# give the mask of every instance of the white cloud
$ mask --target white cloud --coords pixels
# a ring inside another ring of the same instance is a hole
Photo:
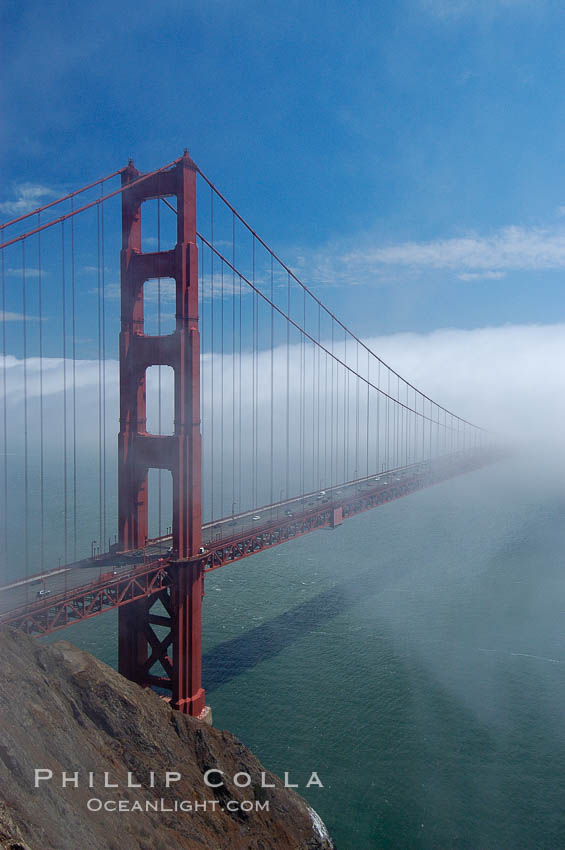
[[[25,267],[25,278],[38,278],[40,275],[40,270],[36,268],[30,267]],[[23,268],[8,268],[6,271],[6,275],[13,277],[21,278],[24,272]],[[41,274],[44,276],[48,273],[42,270]]]
[[[161,302],[166,303],[175,303],[176,299],[176,286],[174,280],[168,278],[160,280],[160,285],[158,280],[154,279],[150,280],[145,283],[143,288],[145,300],[157,304],[160,298]]]
[[[174,304],[176,299],[176,293],[174,280],[167,278],[162,278],[159,285],[158,279],[150,279],[143,286],[144,300],[146,304],[157,304],[160,298],[163,305],[167,305]],[[106,299],[117,300],[121,299],[121,287],[119,283],[114,282],[112,283],[105,283],[104,290],[104,295]],[[89,293],[98,296],[98,287],[89,289]]]
[[[114,300],[119,300],[121,296],[120,284],[116,283],[105,283],[104,288],[104,298]],[[99,291],[97,287],[88,289],[89,294],[97,296]]]
[[[43,185],[26,182],[14,186],[14,198],[0,203],[0,212],[16,217],[29,212],[41,206],[48,201],[57,197],[57,192]]]
[[[400,334],[368,340],[370,346],[392,366],[437,401],[458,414],[490,429],[517,439],[532,439],[540,444],[549,440],[563,440],[561,422],[565,417],[565,397],[562,364],[565,357],[565,324],[549,325],[516,325],[469,330],[447,329],[425,334]]]
[[[436,401],[460,415],[483,426],[516,437],[534,435],[540,439],[561,434],[561,424],[565,417],[562,364],[565,359],[565,324],[550,325],[518,325],[470,330],[448,329],[425,334],[398,334],[367,339],[367,344],[386,362]],[[76,366],[78,403],[87,420],[94,421],[91,414],[99,381],[98,361],[78,360]],[[230,378],[234,373],[232,355],[226,354],[223,360],[225,382],[223,386],[224,407],[230,411],[234,400],[251,397],[252,356],[244,353],[242,362],[243,384],[232,387]],[[60,416],[63,384],[63,360],[59,358],[43,358],[43,393],[53,398],[54,417]],[[6,359],[9,407],[19,406],[23,400],[23,361],[9,355]],[[260,378],[259,397],[270,405],[270,353],[265,351],[257,355],[256,367]],[[218,393],[222,362],[221,355],[203,356],[204,405],[210,404],[211,364],[213,359]],[[108,404],[117,405],[118,363],[108,359],[106,366]],[[28,398],[37,398],[39,393],[39,358],[29,358],[27,373]],[[275,386],[284,386],[286,381],[286,346],[275,349]],[[291,346],[290,355],[291,375],[297,373],[302,357],[300,346]],[[70,367],[67,371],[67,391],[71,391]],[[117,407],[112,413],[117,430]],[[336,345],[336,355],[343,358],[343,353]],[[376,381],[376,372],[373,368],[371,379]]]
[[[553,230],[512,226],[500,230],[489,236],[476,235],[425,242],[406,242],[363,252],[352,252],[345,256],[345,262],[408,266],[424,268],[462,270],[499,270],[503,269],[526,270],[565,268],[565,230]]]
[[[11,312],[5,311],[7,312],[0,311],[0,321],[4,321],[8,322],[15,321],[24,321],[24,317],[23,314]],[[38,321],[40,317],[34,316],[26,315],[25,320],[28,321]]]
[[[504,278],[507,274],[504,272],[487,271],[481,272],[467,272],[458,274],[458,278],[462,280],[468,281],[480,279],[485,279],[496,280]]]
[[[565,228],[531,227],[510,226],[496,231],[489,235],[470,234],[465,236],[427,241],[408,241],[374,247],[374,238],[364,237],[359,248],[351,249],[344,245],[325,246],[309,256],[301,252],[297,265],[301,274],[314,283],[329,285],[351,285],[392,282],[401,278],[407,271],[418,272],[441,270],[453,272],[462,280],[486,279],[495,280],[503,278],[508,271],[544,271],[565,268]]]
[[[536,457],[551,453],[550,462],[555,470],[563,453],[563,421],[565,417],[562,366],[565,356],[565,324],[542,326],[515,326],[470,330],[443,330],[428,334],[400,334],[368,340],[373,350],[440,404],[493,431],[537,450]],[[260,475],[256,501],[252,502],[252,470],[255,457],[261,471],[270,469],[271,387],[274,386],[274,441],[275,452],[273,498],[279,498],[285,489],[286,345],[274,351],[274,381],[271,386],[271,354],[265,350],[254,357],[258,386],[253,394],[253,358],[250,352],[243,355],[241,384],[237,357],[206,354],[203,358],[202,401],[205,518],[210,518],[211,492],[211,445],[215,445],[215,515],[230,513],[232,502],[232,438],[239,447],[239,406],[241,402],[241,478],[242,510],[270,500],[269,474]],[[312,405],[306,404],[306,468],[314,446],[325,446],[328,439],[334,440],[336,465],[322,463],[317,469],[306,469],[305,489],[321,487],[320,481],[341,480],[346,446],[348,450],[348,478],[366,469],[362,449],[358,467],[355,452],[355,415],[351,415],[347,440],[343,415],[343,371],[331,390],[331,377],[326,398],[340,410],[335,432],[326,428],[330,409],[322,399],[319,442],[312,429]],[[76,414],[79,495],[90,491],[98,476],[100,373],[97,361],[76,361]],[[61,461],[63,449],[63,405],[64,364],[61,358],[43,359],[43,415],[45,431],[45,492],[61,492]],[[24,363],[10,355],[6,359],[9,470],[13,505],[22,503],[21,460],[24,429]],[[26,365],[28,442],[30,454],[30,483],[36,499],[39,489],[38,466],[40,406],[39,358],[29,358]],[[290,348],[291,457],[289,493],[300,493],[300,383],[296,378],[304,354],[298,344]],[[118,363],[110,359],[105,364],[106,384],[105,403],[108,488],[115,486],[117,434],[119,428]],[[148,429],[157,431],[158,369],[147,372]],[[168,433],[172,422],[172,372],[167,368],[162,370],[163,433]],[[381,402],[381,446],[377,459],[374,403],[372,407],[371,471],[387,461],[383,429],[386,409]],[[66,365],[68,450],[72,452],[73,426],[72,363]],[[61,533],[62,521],[60,500],[54,499],[47,504],[49,527]],[[258,426],[257,450],[252,440],[254,416]],[[541,486],[536,474],[530,476],[533,487]],[[321,361],[322,388],[325,376],[325,360]],[[305,353],[312,376],[312,357]],[[223,508],[219,507],[219,492],[224,494]],[[355,384],[351,384],[351,402],[355,397]],[[212,441],[212,409],[214,413],[214,437]],[[221,487],[219,468],[225,469]],[[362,431],[359,446],[366,446]],[[85,527],[94,520],[85,516]],[[252,398],[259,400],[254,412]],[[88,544],[96,532],[84,539]],[[221,445],[222,422],[225,439]],[[386,377],[380,375],[386,390]]]
[[[239,294],[239,281],[233,282],[231,275],[224,275],[223,284],[219,276],[214,282],[213,299],[220,299],[223,291],[224,298]],[[167,278],[162,278],[160,282],[160,298],[163,309],[167,309],[176,302],[176,288],[174,280]],[[159,302],[159,284],[157,279],[150,279],[145,283],[143,288],[145,305],[153,307]],[[104,289],[105,299],[119,300],[121,296],[120,283],[106,283]],[[210,275],[204,275],[199,282],[204,299],[209,300],[212,296],[212,284]],[[245,283],[242,288],[242,297],[250,294],[251,290]],[[98,295],[98,288],[90,288],[89,293],[93,295]]]
[[[545,0],[420,0],[420,7],[433,16],[443,20],[455,19],[465,15],[476,14],[491,16],[496,13],[522,7],[543,7]]]

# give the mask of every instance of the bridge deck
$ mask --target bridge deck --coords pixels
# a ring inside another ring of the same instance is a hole
[[[498,460],[501,453],[473,450],[424,464],[418,464],[334,487],[324,493],[306,495],[247,513],[209,523],[203,527],[204,552],[199,558],[207,572],[319,529],[332,526],[352,516]],[[101,557],[62,567],[0,588],[0,623],[10,625],[36,635],[46,634],[159,591],[168,584],[170,538],[164,537],[150,542],[144,550],[126,553],[107,553]],[[40,598],[39,591],[49,592]]]

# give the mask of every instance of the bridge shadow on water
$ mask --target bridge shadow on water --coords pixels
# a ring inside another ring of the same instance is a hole
[[[273,657],[305,636],[313,632],[324,623],[353,607],[369,594],[374,593],[382,582],[383,576],[377,569],[354,575],[350,580],[338,584],[314,596],[267,622],[257,626],[234,638],[218,645],[203,656],[203,685],[207,692],[212,692],[263,661]]]

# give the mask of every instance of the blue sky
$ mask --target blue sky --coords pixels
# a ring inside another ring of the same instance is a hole
[[[7,1],[3,10],[3,60],[0,211],[8,219],[27,192],[35,203],[73,188],[125,164],[130,154],[144,171],[177,157],[184,147],[261,234],[351,327],[363,335],[564,321],[563,275],[565,268],[564,9],[551,0],[405,0],[401,2],[207,2],[35,3]]]
[[[338,3],[205,0],[74,3],[5,0],[1,13],[0,158],[0,222],[124,166],[130,155],[144,172],[177,158],[187,146],[197,163],[263,237],[331,309],[401,373],[450,409],[499,433],[545,445],[562,437],[565,399],[562,370],[565,348],[565,97],[565,11],[554,0],[396,0]],[[38,319],[37,240],[28,240],[25,290],[21,284],[21,249],[6,249],[7,320],[6,376],[10,427],[36,444],[39,398],[43,392],[51,456],[59,455],[65,420],[70,431],[71,344],[69,290],[69,226],[41,236],[44,323]],[[116,452],[118,306],[119,202],[105,212],[106,251],[102,264],[96,256],[96,210],[76,219],[75,235],[82,252],[77,268],[76,388],[81,440],[97,447],[100,427],[96,410],[103,380],[108,402],[107,447]],[[106,297],[106,375],[99,370],[98,284],[104,282]],[[66,261],[66,329],[63,333],[60,248],[64,237]],[[21,322],[24,290],[28,322]],[[37,356],[42,343],[45,363],[40,368]],[[207,317],[219,306],[209,298]],[[244,376],[253,367],[244,355]]]

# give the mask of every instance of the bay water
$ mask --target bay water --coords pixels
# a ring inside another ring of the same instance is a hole
[[[517,455],[508,460],[442,484],[351,519],[335,530],[324,530],[224,568],[206,577],[204,608],[204,681],[216,726],[230,730],[252,749],[267,768],[289,779],[322,817],[340,850],[468,848],[474,850],[558,850],[565,846],[565,490],[562,463]],[[117,616],[112,612],[52,636],[49,640],[68,639],[115,666],[117,661]],[[304,787],[315,770],[324,786]]]

